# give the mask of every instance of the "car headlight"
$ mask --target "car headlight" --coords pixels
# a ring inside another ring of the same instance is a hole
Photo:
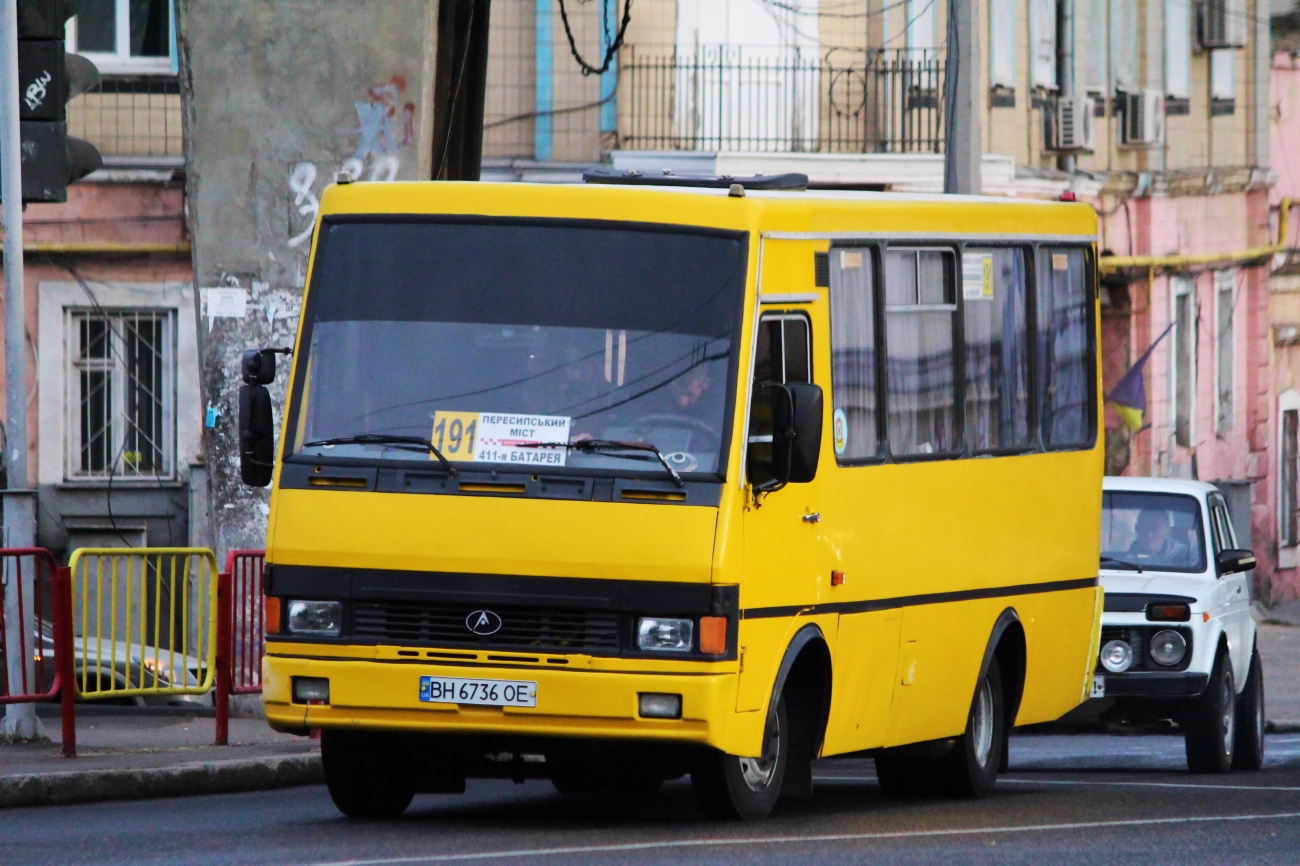
[[[1187,642],[1183,635],[1176,631],[1167,629],[1156,633],[1151,641],[1149,649],[1150,655],[1157,663],[1167,666],[1177,665],[1184,658],[1187,648]]]
[[[1127,642],[1120,640],[1111,640],[1102,647],[1100,654],[1100,661],[1107,670],[1114,673],[1120,673],[1126,671],[1131,665],[1133,661],[1133,652],[1131,647]]]
[[[690,652],[693,647],[694,622],[690,619],[646,617],[638,620],[637,643],[639,649],[646,651],[677,652]]]
[[[337,637],[340,633],[341,615],[341,603],[335,601],[293,600],[288,602],[288,632],[295,634],[300,634]]]

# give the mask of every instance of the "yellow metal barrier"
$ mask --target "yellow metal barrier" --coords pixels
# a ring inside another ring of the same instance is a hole
[[[162,547],[158,548],[80,548],[70,558],[75,689],[79,696],[89,699],[118,698],[152,695],[198,695],[212,690],[216,673],[218,566],[213,552],[203,548]]]

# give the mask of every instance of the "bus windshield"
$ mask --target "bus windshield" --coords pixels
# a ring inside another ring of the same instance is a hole
[[[1195,498],[1183,495],[1114,491],[1103,493],[1101,555],[1103,568],[1122,570],[1150,570],[1199,573],[1206,570],[1205,549],[1199,503]]]
[[[655,446],[678,473],[722,473],[748,249],[743,234],[621,224],[413,221],[325,221],[306,307],[293,428],[293,451],[310,455],[428,461],[429,452],[382,443],[312,444],[367,435],[427,438],[451,462],[578,470],[589,468],[663,473],[655,455],[614,446],[613,442]],[[607,448],[568,448],[582,442],[608,444]]]

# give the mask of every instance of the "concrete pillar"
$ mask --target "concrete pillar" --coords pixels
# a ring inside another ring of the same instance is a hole
[[[6,653],[6,672],[11,692],[21,691],[24,678],[32,691],[35,686],[35,663],[33,657],[33,641],[37,631],[33,607],[35,584],[34,568],[25,568],[21,588],[18,578],[18,559],[4,559],[3,602],[6,612],[4,641],[7,648],[18,648],[25,636],[27,651]],[[36,493],[32,490],[5,490],[0,496],[3,500],[3,543],[5,547],[31,547],[35,545],[34,531],[36,523]],[[35,704],[6,705],[3,724],[0,728],[0,740],[44,740],[48,738],[35,714]],[[20,591],[24,603],[22,621],[12,614],[17,611]]]

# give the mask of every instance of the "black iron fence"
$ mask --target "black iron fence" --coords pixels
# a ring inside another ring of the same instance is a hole
[[[944,57],[933,51],[891,50],[856,52],[836,50],[820,56],[792,50],[710,46],[689,55],[639,53],[632,47],[625,48],[619,64],[619,146],[626,149],[707,151],[937,153],[942,151]]]

